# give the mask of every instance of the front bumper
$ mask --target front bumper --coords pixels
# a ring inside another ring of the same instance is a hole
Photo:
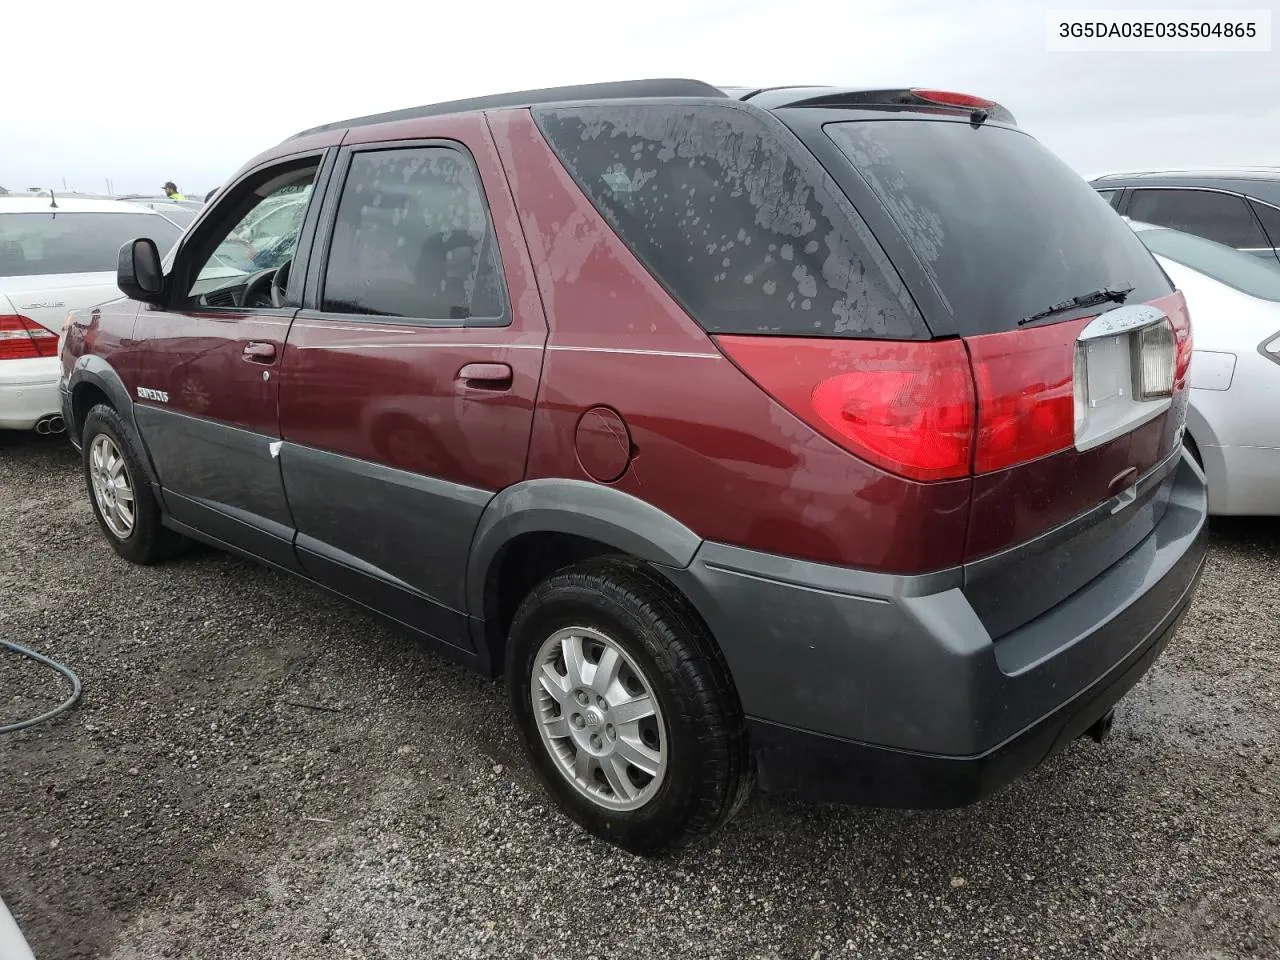
[[[0,429],[24,430],[33,428],[41,419],[59,412],[58,384],[60,373],[60,361],[55,357],[14,360],[7,360],[0,364]]]
[[[1140,679],[1174,634],[1198,586],[1207,546],[1207,505],[1202,473],[1183,455],[1176,468],[1167,508],[1151,533],[1104,573],[1026,625],[993,640],[964,594],[961,570],[907,578],[852,571],[705,544],[688,569],[667,574],[693,599],[722,647],[746,713],[763,791],[876,806],[945,807],[971,803],[1031,769],[1093,725]]]

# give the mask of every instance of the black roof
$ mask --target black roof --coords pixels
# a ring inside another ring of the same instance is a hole
[[[291,139],[322,132],[359,126],[481,110],[600,100],[666,98],[718,98],[751,101],[769,110],[784,107],[907,107],[934,106],[930,101],[920,99],[912,89],[870,90],[825,86],[795,85],[768,87],[718,86],[692,79],[666,78],[621,81],[534,89],[424,105],[348,119],[313,127],[295,134]],[[992,103],[989,109],[981,111],[983,119],[989,111],[993,119],[1016,124],[1014,117],[1003,105]]]
[[[576,101],[633,98],[688,97],[708,97],[725,98],[731,96],[726,90],[701,81],[686,79],[650,79],[612,82],[545,88],[492,95],[407,108],[330,123],[304,130],[292,138],[336,129],[470,111]]]

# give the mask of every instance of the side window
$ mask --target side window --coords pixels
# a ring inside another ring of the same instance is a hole
[[[1127,214],[1132,219],[1191,233],[1238,249],[1265,246],[1266,242],[1246,202],[1238,196],[1195,189],[1141,189],[1133,191]]]
[[[206,305],[224,306],[265,307],[272,305],[264,293],[253,303],[243,302],[242,295],[254,275],[291,263],[302,226],[302,215],[310,198],[318,166],[308,165],[268,175],[247,193],[239,191],[222,199],[225,209],[214,212],[215,218],[196,240],[198,250],[210,251],[203,256],[187,295],[188,299]],[[284,207],[296,213],[290,218],[279,218],[274,215]]]
[[[1120,191],[1116,189],[1097,190],[1097,192],[1110,206],[1115,207],[1119,199]]]
[[[432,320],[502,320],[506,299],[487,207],[472,162],[459,151],[443,146],[362,151],[354,154],[339,203],[324,281],[321,309],[327,312]]]
[[[549,108],[534,111],[540,128],[582,190],[638,258],[705,330],[714,333],[769,334],[808,336],[912,336],[915,310],[892,266],[852,208],[838,200],[835,185],[784,140],[785,135],[743,109],[703,105],[632,105],[600,107]]]
[[[1268,236],[1267,246],[1274,248],[1280,247],[1280,209],[1257,201],[1251,201],[1251,205],[1261,222]]]

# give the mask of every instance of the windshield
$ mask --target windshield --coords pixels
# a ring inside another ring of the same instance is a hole
[[[160,215],[139,212],[101,213],[50,210],[46,213],[0,213],[0,276],[24,276],[116,271],[120,246],[135,238],[148,237],[163,251],[173,246],[180,236],[180,229]]]
[[[965,336],[1015,329],[1020,319],[1039,313],[1052,305],[1095,290],[1133,288],[1128,302],[1145,302],[1172,292],[1156,263],[1119,215],[1081,178],[1031,136],[1004,127],[935,120],[891,119],[830,122],[823,129],[863,178],[914,251],[930,280],[949,306],[955,333]],[[1083,311],[1063,312],[1064,320]]]
[[[1280,301],[1280,266],[1273,265],[1255,256],[1197,236],[1171,229],[1162,228],[1139,231],[1137,235],[1152,252],[1204,274],[1250,296],[1271,301]]]

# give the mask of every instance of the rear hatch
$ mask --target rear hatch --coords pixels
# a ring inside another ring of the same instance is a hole
[[[1181,297],[1129,227],[1086,183],[1029,136],[996,104],[965,97],[961,106],[933,103],[908,91],[813,95],[783,91],[750,96],[747,103],[688,101],[534,109],[540,128],[582,189],[641,261],[727,356],[788,413],[864,463],[815,456],[778,505],[798,529],[825,521],[831,540],[860,538],[858,567],[912,575],[963,564],[970,601],[997,638],[1038,616],[1092,580],[1152,531],[1170,494],[1163,474],[1180,444],[1190,332]],[[804,553],[811,560],[846,562],[828,554]]]
[[[965,593],[995,638],[1042,614],[1101,574],[1151,532],[1166,506],[1185,421],[1190,326],[1183,299],[1125,222],[1076,174],[1025,132],[966,110],[923,113],[803,109],[779,111],[818,154],[892,256],[935,338],[963,342],[972,368],[976,413],[972,464],[973,488],[965,553]]]

